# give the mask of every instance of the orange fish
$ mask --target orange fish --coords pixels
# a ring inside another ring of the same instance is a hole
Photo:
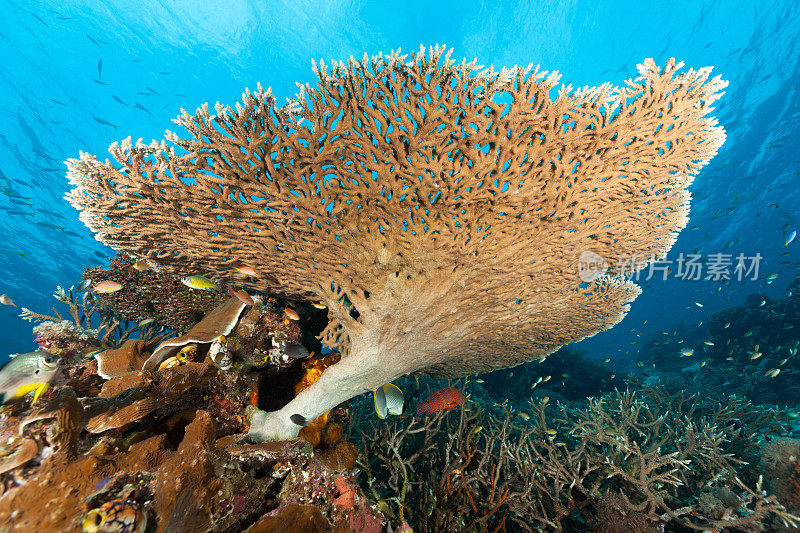
[[[300,318],[299,314],[293,309],[285,306],[284,310],[284,314],[290,319],[296,321],[298,321]]]
[[[113,281],[108,280],[104,281],[97,282],[93,287],[93,292],[102,294],[106,294],[113,293],[122,289],[122,285],[120,283]]]
[[[142,260],[138,260],[133,264],[133,268],[138,271],[143,271],[150,270],[150,266],[149,265],[146,261]]]
[[[418,416],[424,414],[433,414],[446,409],[450,409],[458,406],[464,403],[467,399],[463,392],[452,387],[446,387],[432,393],[427,400],[418,405],[416,413]]]
[[[256,277],[258,275],[256,271],[251,267],[247,266],[237,267],[237,273],[238,273],[244,276]]]
[[[235,297],[247,305],[254,305],[254,299],[248,294],[242,290],[235,290],[229,287],[228,294]]]

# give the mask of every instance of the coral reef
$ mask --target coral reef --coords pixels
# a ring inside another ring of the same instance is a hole
[[[668,394],[659,388],[613,393],[572,407],[552,401],[532,402],[525,419],[506,409],[492,416],[475,401],[458,410],[423,419],[404,416],[387,425],[377,425],[358,415],[351,433],[363,449],[359,459],[368,495],[375,499],[385,514],[397,523],[406,519],[419,531],[681,531],[685,529],[746,531],[796,525],[800,519],[792,514],[773,496],[768,496],[757,466],[761,436],[786,433],[788,422],[779,411],[760,408],[735,397],[717,398]]]
[[[690,200],[687,187],[724,141],[724,131],[709,114],[726,83],[710,76],[710,68],[680,72],[683,64],[670,59],[662,69],[649,59],[638,67],[639,77],[620,88],[607,84],[575,90],[563,84],[550,99],[560,77],[529,67],[494,71],[466,61],[456,64],[442,46],[405,56],[397,53],[319,67],[317,87],[306,86],[286,107],[279,107],[270,91],[247,92],[235,108],[219,104],[211,115],[207,105],[176,120],[192,137],[166,136],[174,145],[126,141],[109,147],[115,163],[84,154],[67,162],[73,190],[66,196],[98,239],[168,273],[203,273],[221,282],[241,279],[243,267],[257,274],[246,280],[253,289],[310,299],[327,306],[329,322],[320,340],[343,357],[278,413],[253,413],[251,436],[258,439],[295,437],[300,428],[289,419],[295,413],[310,421],[352,397],[410,373],[450,377],[512,366],[548,355],[565,344],[613,326],[625,315],[640,288],[626,279],[599,275],[581,279],[582,252],[607,263],[613,275],[630,256],[643,258],[632,266],[639,270],[647,257],[667,252],[686,223]]]
[[[256,408],[277,410],[304,393],[340,363],[341,354],[286,348],[307,338],[312,310],[293,301],[299,322],[285,315],[286,303],[272,296],[250,305],[233,295],[206,313],[182,335],[165,338],[164,332],[137,339],[130,334],[143,333],[104,309],[116,335],[106,337],[102,347],[87,354],[80,342],[101,343],[93,329],[63,320],[38,328],[61,353],[65,377],[33,405],[28,397],[0,406],[0,522],[11,528],[47,531],[84,528],[101,531],[106,519],[149,531],[355,531],[381,533],[387,531],[548,531],[652,532],[793,530],[800,520],[800,442],[789,437],[790,417],[784,410],[758,406],[735,395],[688,394],[679,389],[642,387],[586,398],[618,382],[603,366],[565,350],[546,361],[466,381],[465,387],[408,376],[397,383],[405,392],[405,414],[378,420],[369,396],[340,403],[304,425],[299,439],[257,444],[248,441],[246,413]],[[496,402],[501,385],[526,389],[512,395],[513,401]],[[224,344],[229,362],[221,366],[211,352]],[[429,405],[438,397],[442,406]]]
[[[263,307],[247,306],[236,297],[227,298],[179,337],[128,338],[125,322],[88,294],[86,316],[100,308],[116,333],[103,340],[112,346],[86,353],[57,347],[80,341],[99,343],[97,336],[69,321],[41,323],[36,332],[49,338],[48,349],[59,351],[65,377],[33,405],[27,397],[0,407],[0,524],[7,528],[37,531],[68,531],[82,526],[88,531],[104,531],[112,524],[125,524],[133,531],[274,531],[288,519],[302,521],[306,517],[322,531],[382,531],[386,519],[373,509],[352,477],[359,451],[343,438],[342,425],[348,423],[346,405],[331,411],[310,441],[299,440],[273,445],[244,444],[246,409],[258,403],[259,385],[270,391],[270,379],[289,382],[291,392],[310,385],[337,357],[298,359],[262,356],[282,341],[297,342],[302,336],[296,322],[285,320],[277,299],[267,298]],[[210,340],[225,334],[230,364],[222,368],[213,361]],[[146,362],[155,356],[154,361],[177,361],[148,368]],[[74,303],[66,292],[55,297]],[[29,310],[30,317],[44,317]]]

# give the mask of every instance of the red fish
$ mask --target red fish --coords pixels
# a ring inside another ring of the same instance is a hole
[[[416,413],[418,416],[424,414],[433,414],[443,410],[459,406],[464,403],[467,399],[463,392],[452,387],[446,387],[432,393],[427,400],[418,405]]]

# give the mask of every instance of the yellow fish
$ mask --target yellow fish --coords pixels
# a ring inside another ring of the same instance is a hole
[[[214,282],[207,278],[202,276],[197,275],[193,275],[182,278],[181,281],[184,285],[193,289],[204,290],[212,290],[217,288],[217,286]]]
[[[59,359],[55,355],[42,351],[36,351],[15,356],[0,368],[0,402],[4,403],[12,399],[24,396],[35,391],[34,402],[44,393],[48,390],[50,382],[58,371]]]
[[[6,294],[2,294],[1,296],[0,294],[0,302],[1,304],[10,306],[17,307],[13,300],[7,295]]]

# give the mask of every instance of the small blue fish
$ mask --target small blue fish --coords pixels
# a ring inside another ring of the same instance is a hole
[[[785,245],[783,246],[787,246],[794,241],[797,235],[797,233],[794,229],[788,236],[786,239]]]
[[[99,123],[105,125],[115,128],[119,128],[119,126],[111,123],[103,119],[97,117],[93,117],[94,120]]]

